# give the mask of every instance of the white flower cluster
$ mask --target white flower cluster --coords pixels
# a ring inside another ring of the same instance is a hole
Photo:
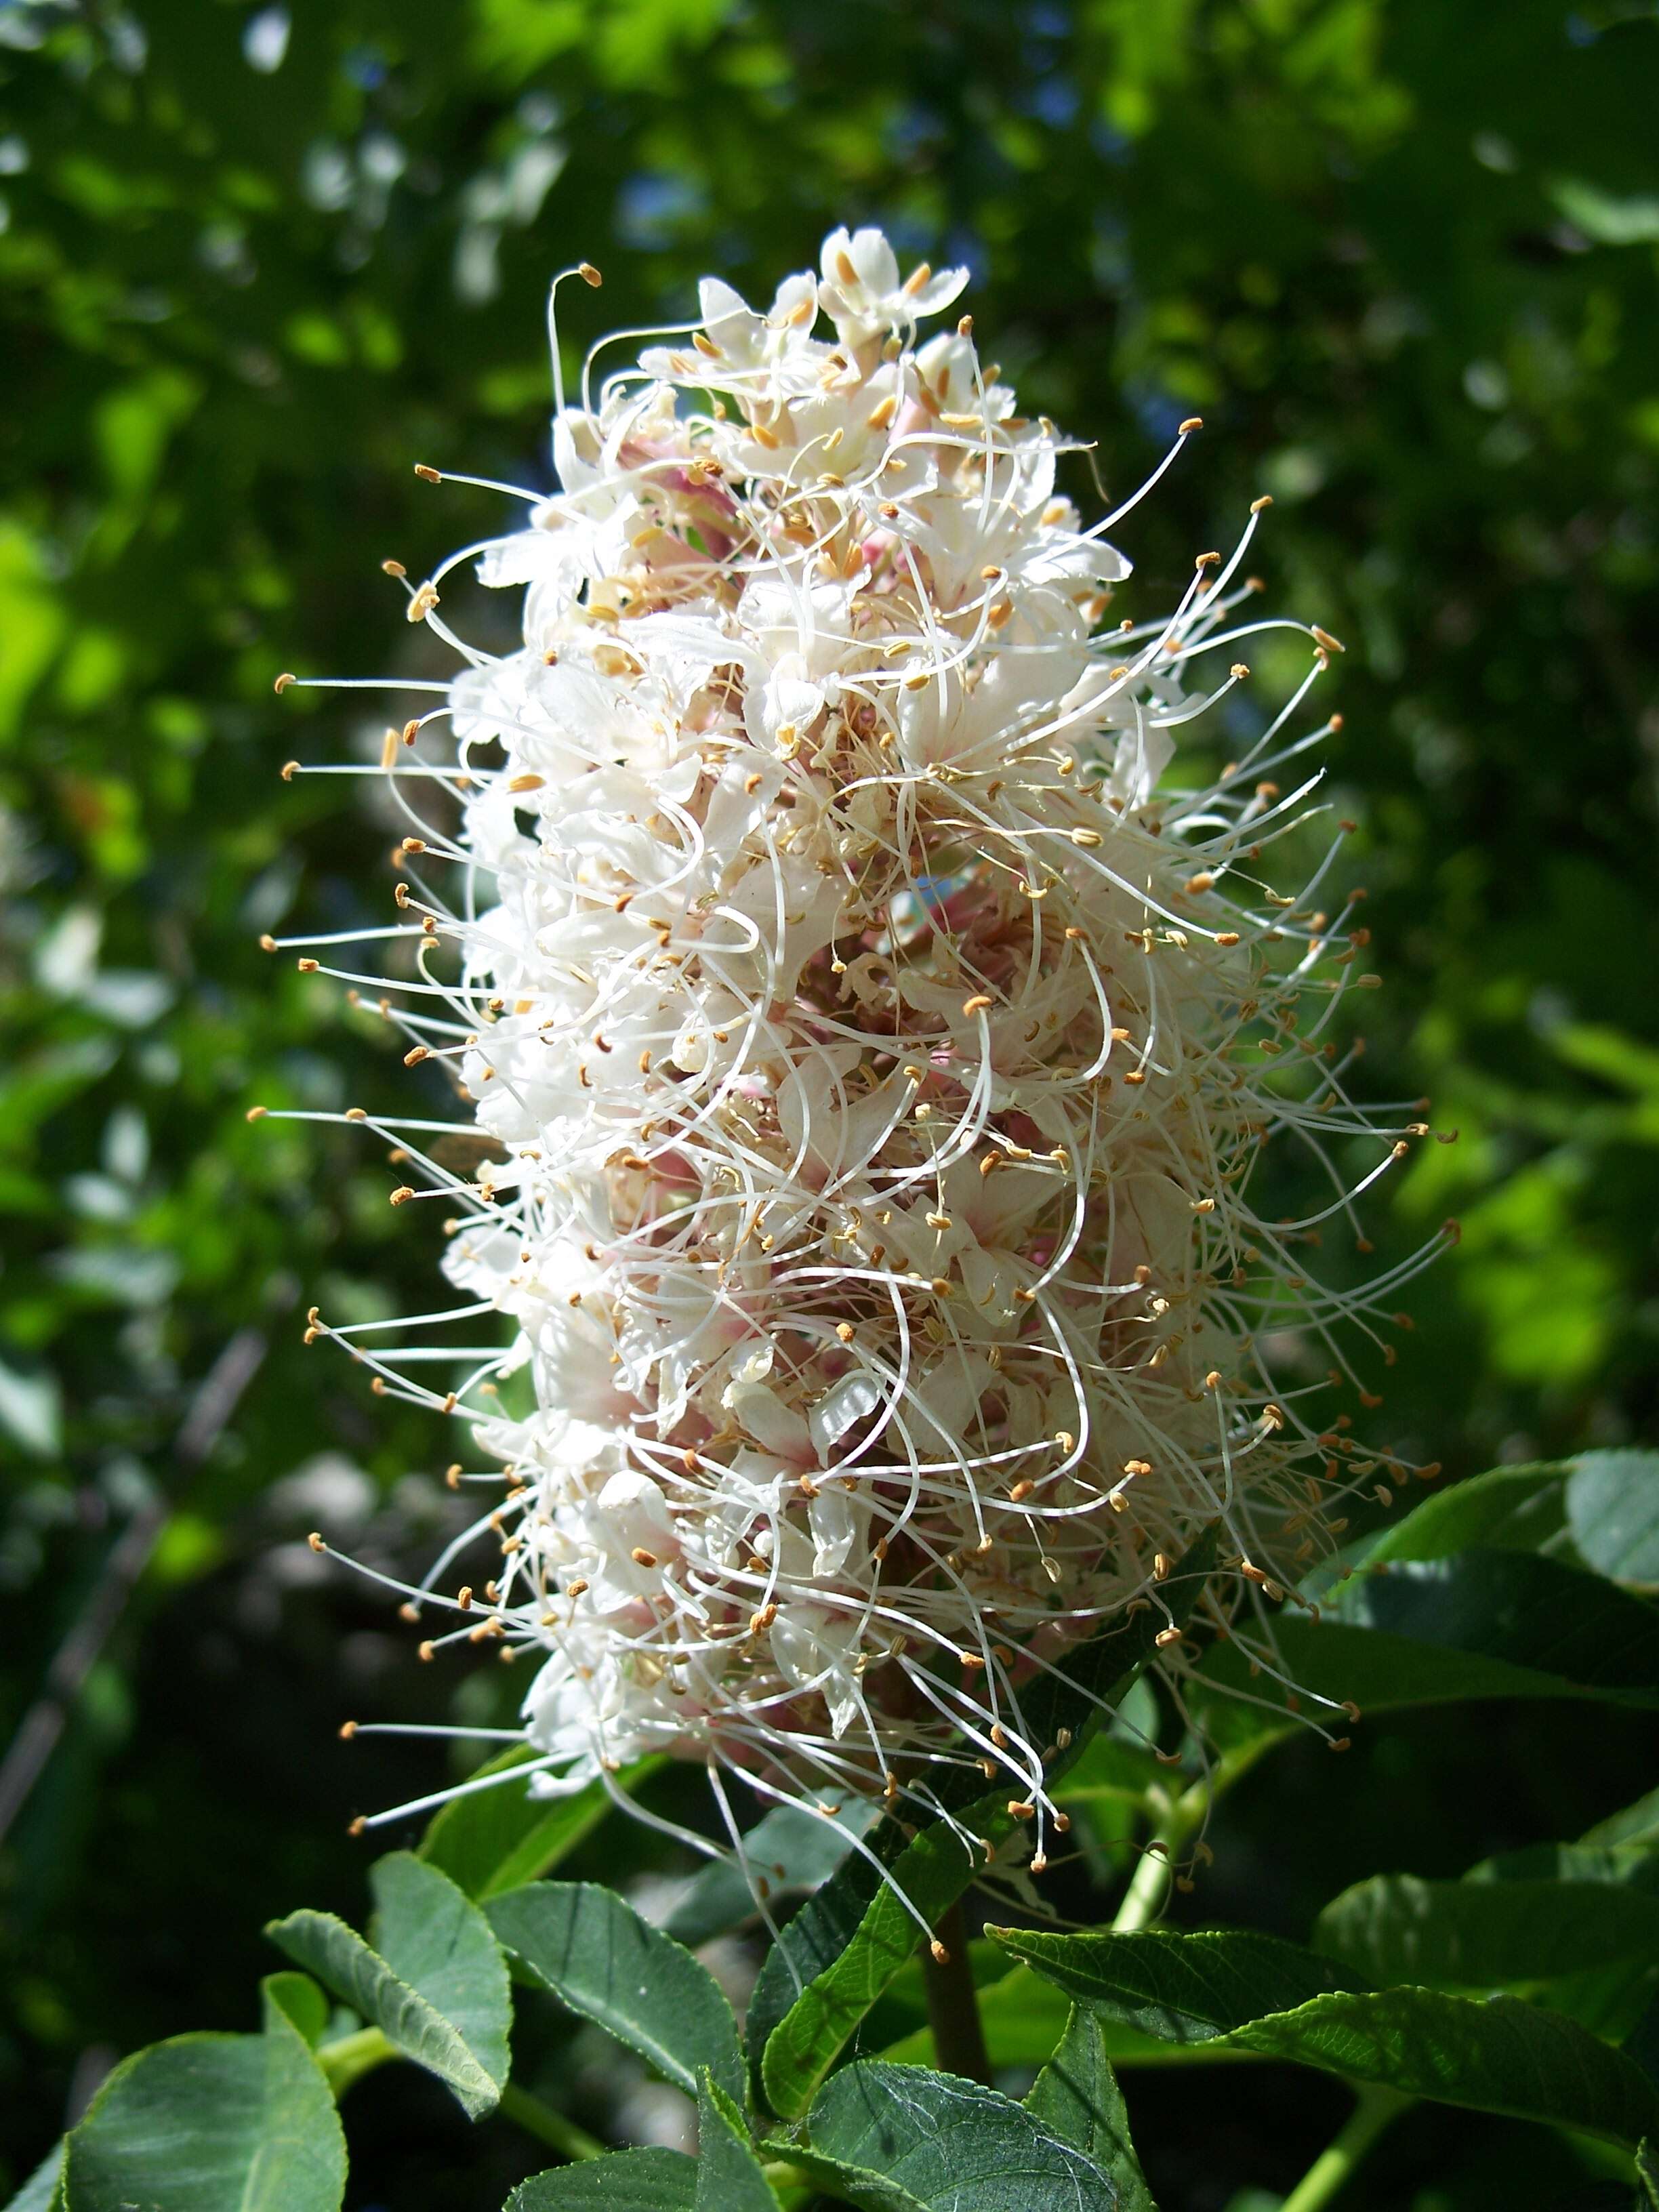
[[[1350,1371],[1330,1324],[1381,1325],[1395,1281],[1347,1294],[1318,1286],[1306,1250],[1352,1204],[1346,1164],[1311,1218],[1270,1224],[1252,1206],[1255,1165],[1271,1135],[1371,1146],[1362,1188],[1422,1126],[1376,1130],[1349,1100],[1328,1024],[1365,937],[1263,882],[1264,854],[1306,815],[1311,785],[1269,780],[1317,738],[1285,731],[1336,642],[1317,629],[1240,619],[1242,555],[1203,555],[1172,611],[1110,620],[1128,562],[1056,486],[1066,440],[1018,408],[963,321],[921,343],[916,322],[956,300],[966,272],[901,274],[879,232],[837,233],[763,313],[708,279],[696,323],[556,414],[557,494],[530,495],[529,527],[455,556],[409,604],[465,661],[434,711],[388,738],[385,770],[411,826],[398,896],[419,954],[394,989],[410,1060],[443,1064],[488,1156],[463,1176],[430,1122],[374,1121],[414,1164],[395,1200],[438,1194],[453,1211],[445,1269],[470,1303],[432,1323],[508,1316],[510,1349],[434,1342],[381,1358],[364,1330],[336,1329],[393,1389],[467,1414],[507,1493],[473,1531],[494,1554],[483,1589],[418,1593],[416,1605],[460,1609],[449,1634],[540,1659],[523,1711],[543,1790],[573,1790],[652,1750],[744,1775],[764,1796],[933,1804],[940,1769],[976,1762],[1030,1814],[1038,1864],[1055,1814],[1021,1690],[1126,1607],[1162,1613],[1166,1662],[1184,1663],[1169,1594],[1194,1534],[1218,1522],[1224,1565],[1202,1600],[1212,1624],[1272,1596],[1322,1540],[1322,1501],[1382,1469],[1304,1402]],[[1307,679],[1243,759],[1200,788],[1166,788],[1175,735],[1246,678],[1240,645],[1268,627],[1308,640]],[[490,585],[525,587],[522,648],[495,658],[451,635],[438,588],[464,559]],[[1329,1350],[1276,1393],[1262,1344],[1298,1327]],[[453,1392],[408,1381],[411,1359],[465,1369]],[[415,777],[433,789],[429,821],[408,806]]]

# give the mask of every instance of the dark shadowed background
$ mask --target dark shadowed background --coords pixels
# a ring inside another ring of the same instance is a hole
[[[603,295],[567,293],[575,343],[608,325],[684,317],[706,270],[763,299],[837,222],[881,221],[907,257],[969,263],[976,325],[1029,405],[1096,438],[1104,483],[1127,489],[1193,412],[1205,434],[1121,541],[1158,591],[1272,493],[1257,562],[1275,602],[1344,638],[1329,764],[1386,988],[1368,1001],[1370,1097],[1431,1096],[1461,1142],[1418,1154],[1375,1231],[1385,1258],[1456,1214],[1463,1244],[1420,1288],[1379,1431],[1454,1473],[1653,1436],[1659,1324],[1659,933],[1653,892],[1659,715],[1654,491],[1659,475],[1659,13],[1649,0],[295,0],[292,6],[0,0],[0,1732],[25,1731],[0,1867],[0,2185],[21,2179],[119,2052],[191,2027],[248,2027],[263,1919],[301,1903],[362,1911],[352,1814],[436,1785],[448,1769],[428,1745],[340,1746],[342,1717],[488,1718],[512,1705],[505,1672],[422,1669],[388,1605],[306,1549],[313,1526],[374,1559],[419,1560],[447,1520],[441,1426],[372,1398],[349,1364],[299,1343],[307,1304],[363,1316],[430,1304],[433,1241],[385,1201],[395,1172],[337,1128],[245,1121],[248,1104],[393,1104],[416,1091],[380,1026],[257,946],[261,931],[345,926],[386,911],[389,829],[337,779],[283,782],[283,760],[357,758],[380,735],[333,695],[271,695],[280,670],[375,673],[420,653],[380,560],[414,572],[501,520],[490,495],[418,482],[413,461],[546,483],[545,280],[583,255],[604,266]],[[1651,1731],[1601,1709],[1506,1705],[1370,1725],[1339,1771],[1316,1746],[1277,1753],[1229,1804],[1190,1920],[1238,1915],[1299,1936],[1319,1899],[1379,1866],[1449,1874],[1487,1850],[1576,1832],[1651,1778]],[[1174,2070],[1128,2081],[1139,2148],[1164,2212],[1263,2212],[1332,2132],[1346,2093],[1286,2070]],[[352,2093],[356,2212],[483,2212],[542,2156],[509,2130],[474,2136],[438,2087],[400,2069]],[[1425,2108],[1394,2131],[1344,2205],[1444,2212],[1554,2203],[1586,2170],[1565,2137]],[[617,2136],[674,2130],[678,2115],[580,2035],[548,2048],[570,2108]],[[660,1879],[664,1847],[611,1823],[586,1870]]]

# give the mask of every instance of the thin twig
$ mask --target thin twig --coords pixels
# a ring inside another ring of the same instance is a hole
[[[157,1492],[137,1510],[107,1554],[87,1602],[52,1659],[40,1694],[28,1710],[0,1766],[0,1838],[3,1838],[52,1756],[88,1678],[151,1558],[172,1510],[172,1501]],[[212,1449],[264,1358],[268,1342],[263,1332],[248,1327],[229,1339],[195,1395],[174,1442],[173,1458],[186,1470],[200,1464]]]

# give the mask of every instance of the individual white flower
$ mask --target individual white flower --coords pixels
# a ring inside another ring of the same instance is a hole
[[[880,230],[867,227],[850,234],[843,226],[830,234],[823,245],[818,300],[846,344],[858,349],[878,337],[913,329],[919,320],[944,311],[964,289],[969,277],[966,268],[953,268],[934,274],[923,263],[902,283],[893,249]]]
[[[374,985],[416,1062],[447,1074],[469,1151],[439,1121],[352,1115],[399,1147],[398,1200],[441,1199],[458,1306],[396,1352],[383,1322],[333,1328],[386,1390],[469,1419],[486,1509],[408,1603],[447,1624],[424,1648],[480,1642],[538,1667],[522,1714],[542,1789],[570,1787],[659,1749],[814,1804],[876,1796],[927,1814],[951,1766],[1001,1768],[1030,1809],[1037,1865],[1055,1816],[1024,1689],[1126,1607],[1162,1617],[1165,1668],[1189,1663],[1170,1603],[1171,1565],[1213,1526],[1223,1560],[1203,1599],[1276,1676],[1263,1596],[1333,1542],[1322,1509],[1396,1465],[1362,1450],[1316,1373],[1358,1387],[1331,1325],[1346,1317],[1377,1342],[1409,1267],[1357,1291],[1321,1285],[1310,1255],[1425,1124],[1379,1129],[1352,1100],[1331,1024],[1366,938],[1321,896],[1329,849],[1290,894],[1263,884],[1273,850],[1317,812],[1291,720],[1336,645],[1318,628],[1252,617],[1238,574],[1255,510],[1230,557],[1205,554],[1173,610],[1120,605],[1130,565],[1056,487],[1068,443],[984,370],[967,326],[916,347],[915,322],[957,297],[964,272],[900,274],[880,233],[839,231],[763,316],[711,278],[701,319],[556,415],[557,494],[526,495],[531,527],[467,551],[487,583],[526,587],[523,647],[498,656],[473,647],[430,713],[388,734],[383,768],[408,829],[393,927],[393,972]],[[1244,641],[1268,627],[1307,643],[1307,677],[1215,776],[1182,734],[1246,678]],[[1254,1195],[1262,1149],[1277,1132],[1371,1163],[1304,1220]],[[1300,1328],[1320,1351],[1276,1388],[1269,1363]],[[441,635],[441,569],[409,603]]]

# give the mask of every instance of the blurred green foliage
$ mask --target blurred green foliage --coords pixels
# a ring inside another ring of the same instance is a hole
[[[6,1845],[0,2093],[18,2178],[117,2049],[206,2021],[240,2027],[270,1911],[358,1902],[345,1814],[432,1786],[429,1754],[327,1747],[343,1711],[441,1717],[453,1692],[411,1665],[383,1605],[318,1575],[301,1532],[321,1522],[380,1559],[415,1559],[442,1519],[444,1437],[298,1343],[300,1312],[424,1304],[430,1247],[384,1204],[388,1176],[337,1129],[245,1122],[248,1103],[390,1103],[411,1085],[378,1027],[257,949],[289,916],[341,928],[384,908],[387,830],[329,781],[281,781],[286,757],[348,759],[379,736],[324,696],[270,696],[276,673],[415,665],[380,559],[426,562],[495,522],[490,495],[417,483],[411,461],[545,481],[544,281],[583,254],[605,265],[601,327],[679,317],[705,269],[761,295],[840,220],[879,219],[910,252],[972,264],[975,315],[1030,404],[1094,436],[1107,485],[1136,482],[1181,416],[1203,412],[1206,439],[1125,541],[1154,586],[1179,578],[1263,489],[1276,500],[1260,555],[1274,599],[1347,640],[1331,768],[1338,811],[1352,815],[1385,989],[1370,1041],[1374,1096],[1431,1095],[1462,1142],[1419,1155],[1377,1238],[1388,1255],[1456,1213],[1463,1248],[1426,1283],[1382,1415],[1392,1443],[1457,1469],[1651,1433],[1659,1324],[1659,927],[1649,899],[1659,763],[1656,629],[1638,615],[1659,577],[1659,209],[1651,170],[1659,16],[1645,0],[1450,7],[1437,0],[302,0],[0,1],[0,1446],[8,1472],[0,1516],[0,1728],[20,1722],[135,1527],[140,1577]],[[1376,1728],[1355,1753],[1387,1850],[1321,1826],[1313,1754],[1280,1753],[1230,1811],[1207,1908],[1299,1928],[1338,1881],[1408,1865],[1425,1875],[1586,1823],[1633,1793],[1634,1723],[1508,1713],[1473,1741],[1467,1715]],[[1259,2076],[1195,2135],[1164,2087],[1135,2117],[1159,2201],[1200,2212],[1297,2173],[1340,2108]],[[1370,2202],[1462,2212],[1557,2185],[1542,2154],[1506,2197],[1483,2124],[1438,2116],[1401,2128]],[[417,2100],[358,2166],[396,2207],[495,2205],[511,2178]],[[217,1411],[197,1393],[236,1332],[258,1371]],[[606,1836],[607,1873],[650,1863],[647,1840]],[[453,1692],[476,1716],[511,1686],[491,1680]]]

